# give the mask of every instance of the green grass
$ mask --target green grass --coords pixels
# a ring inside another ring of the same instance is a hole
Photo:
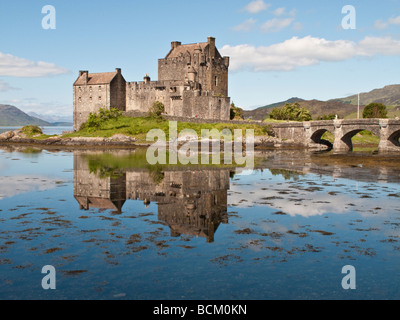
[[[43,133],[40,127],[33,125],[29,125],[21,128],[21,132],[27,136],[28,137],[32,137],[38,135],[42,135]]]
[[[263,122],[268,123],[282,123],[293,122],[297,122],[295,121],[279,120],[269,118],[265,118],[263,121]]]
[[[109,138],[116,134],[121,134],[137,138],[137,142],[145,142],[147,133],[153,129],[160,129],[166,134],[167,140],[169,137],[169,121],[162,119],[158,119],[147,117],[134,118],[121,116],[117,119],[112,119],[104,122],[97,128],[85,128],[74,133],[64,135],[63,138],[80,137],[102,137]],[[265,135],[268,131],[268,127],[264,127],[256,124],[229,124],[223,123],[205,124],[178,122],[178,134],[184,129],[191,129],[195,131],[200,138],[201,134],[201,129],[207,129],[211,130],[216,129],[221,132],[224,129],[229,129],[233,134],[233,130],[238,129],[246,130],[247,129],[254,129],[255,135]]]
[[[368,131],[361,131],[352,138],[352,140],[353,144],[368,145],[378,145],[380,140],[379,138]],[[334,135],[328,131],[324,133],[324,135],[320,138],[326,140],[332,143],[334,142]]]
[[[91,173],[99,174],[100,177],[108,177],[117,178],[122,175],[128,169],[144,169],[150,172],[152,177],[157,183],[161,181],[163,177],[162,172],[167,169],[171,169],[183,167],[193,169],[191,170],[221,168],[229,169],[235,167],[244,167],[245,164],[236,164],[234,160],[232,164],[224,164],[223,158],[223,154],[221,154],[221,160],[220,164],[213,164],[211,159],[212,155],[211,154],[209,164],[202,164],[199,157],[199,164],[192,164],[184,165],[180,163],[172,164],[169,163],[152,165],[147,162],[147,150],[143,149],[139,149],[129,154],[118,154],[110,152],[103,153],[85,154],[84,157],[88,164],[89,169]],[[255,157],[255,166],[256,166],[266,160],[263,158]],[[167,153],[167,163],[169,159],[169,153]]]

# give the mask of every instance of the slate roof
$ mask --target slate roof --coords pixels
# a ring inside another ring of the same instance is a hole
[[[109,72],[105,73],[89,73],[88,76],[88,85],[99,85],[110,84],[117,74],[117,72]],[[81,75],[76,81],[74,84],[75,86],[84,85],[86,84],[84,80],[85,75]]]
[[[190,44],[180,45],[171,50],[169,54],[168,54],[166,58],[174,58],[178,57],[182,54],[183,56],[187,51],[192,55],[195,51],[196,49],[200,48],[203,53],[205,49],[209,43],[207,42],[203,43]]]

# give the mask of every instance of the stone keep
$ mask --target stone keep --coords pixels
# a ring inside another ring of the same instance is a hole
[[[141,113],[147,113],[154,102],[159,101],[165,105],[165,114],[176,117],[221,120],[230,120],[230,99],[228,95],[228,79],[229,57],[222,57],[215,45],[215,38],[209,37],[207,42],[183,45],[179,42],[171,42],[171,49],[165,58],[158,61],[158,81],[152,81],[147,74],[142,82],[126,82],[119,68],[110,73],[90,73],[86,71],[80,71],[79,76],[74,85],[74,129],[79,130],[80,126],[87,121],[89,114],[103,108],[116,108],[126,112]]]

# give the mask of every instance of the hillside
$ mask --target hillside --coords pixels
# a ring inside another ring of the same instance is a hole
[[[287,103],[299,102],[300,106],[310,109],[313,119],[318,119],[324,115],[333,114],[337,115],[341,118],[352,117],[356,117],[357,113],[358,95],[349,96],[349,97],[327,100],[329,101],[311,100],[305,100],[298,98],[292,98],[285,101],[268,105],[249,111],[244,111],[244,115],[245,119],[263,120],[268,116],[269,112],[272,108],[284,106]],[[361,102],[361,113],[364,106],[372,102],[379,102],[388,106],[388,117],[400,116],[400,85],[388,85],[383,88],[360,94]]]
[[[312,113],[313,119],[317,119],[325,115],[332,114],[337,114],[340,118],[344,118],[347,115],[356,111],[353,105],[336,100],[329,101],[311,100],[304,100],[297,98],[293,98],[286,101],[259,108],[255,110],[249,111],[244,111],[244,115],[245,119],[261,120],[265,119],[268,115],[271,109],[284,106],[287,103],[292,103],[297,102],[301,107],[305,107]]]
[[[373,90],[369,92],[360,93],[360,101],[361,105],[367,105],[373,102],[382,103],[388,107],[393,106],[395,107],[400,106],[400,85],[389,85],[382,88]],[[358,95],[353,95],[348,97],[337,99],[336,100],[355,105],[359,104],[358,103]]]
[[[251,118],[255,120],[263,120],[267,114],[268,114],[270,109],[271,109],[285,105],[287,103],[292,103],[304,101],[303,99],[297,98],[291,98],[285,101],[279,102],[272,104],[263,106],[251,111],[245,110],[243,112],[244,118],[247,119]]]
[[[29,125],[48,126],[52,126],[52,124],[43,120],[30,116],[14,106],[8,105],[0,105],[0,126],[20,126]]]

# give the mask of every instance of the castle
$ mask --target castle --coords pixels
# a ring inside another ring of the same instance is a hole
[[[230,99],[228,95],[228,79],[229,57],[222,57],[215,45],[215,38],[209,37],[207,42],[183,45],[179,42],[171,42],[171,49],[164,59],[158,59],[158,81],[152,81],[147,74],[142,82],[126,82],[120,69],[107,73],[90,73],[86,71],[80,71],[79,76],[73,86],[74,126],[74,130],[78,130],[88,119],[90,113],[96,112],[101,108],[116,108],[125,112],[131,112],[136,114],[147,113],[154,102],[158,101],[164,104],[166,115],[185,118],[194,118],[220,120],[230,120]]]

